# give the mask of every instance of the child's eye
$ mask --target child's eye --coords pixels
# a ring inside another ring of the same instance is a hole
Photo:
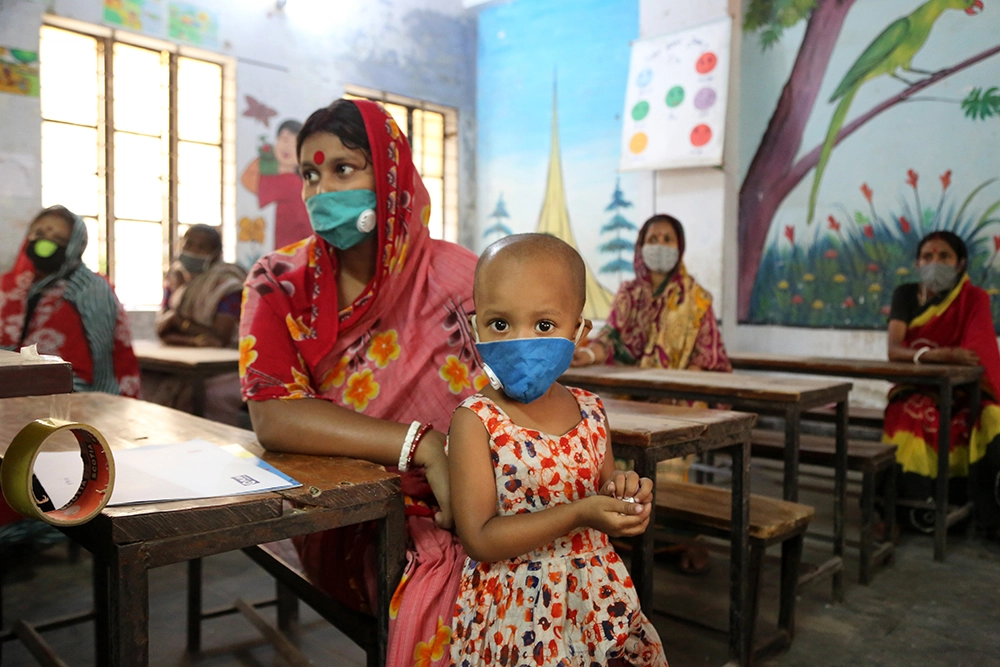
[[[555,324],[549,321],[541,321],[536,324],[535,330],[541,333],[549,333],[555,328]]]
[[[498,319],[490,322],[488,326],[492,329],[497,332],[503,332],[507,330],[509,325],[506,321]]]

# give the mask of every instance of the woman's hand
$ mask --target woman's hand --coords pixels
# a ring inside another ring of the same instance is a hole
[[[571,362],[571,366],[575,367],[591,365],[602,363],[606,358],[607,354],[603,345],[597,341],[592,341],[585,345],[582,345],[576,348]]]
[[[436,513],[434,518],[437,525],[445,530],[453,528],[448,462],[444,447],[446,438],[445,434],[432,430],[424,435],[417,448],[413,463],[423,467],[428,482],[440,507],[440,512]]]
[[[943,348],[931,348],[920,355],[920,362],[926,362],[974,366],[979,365],[980,362],[977,354],[973,351],[958,347],[945,347]]]
[[[581,513],[581,523],[586,526],[602,532],[612,537],[631,537],[641,535],[647,528],[651,511],[651,503],[630,502],[605,495],[593,495],[578,501]]]

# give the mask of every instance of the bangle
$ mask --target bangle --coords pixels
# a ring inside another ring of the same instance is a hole
[[[589,364],[595,364],[597,360],[596,354],[589,345],[584,347],[580,348],[583,352],[589,353],[590,359]]]
[[[410,450],[407,463],[407,468],[412,467],[416,452],[419,445],[422,441],[425,435],[433,429],[432,424],[427,423],[420,428],[414,437]]]
[[[413,421],[410,425],[406,435],[404,439],[400,453],[398,464],[398,468],[400,472],[406,472],[408,471],[413,449],[415,445],[414,442],[417,433],[422,424],[418,421]]]
[[[924,346],[917,351],[913,356],[912,360],[914,364],[920,364],[919,358],[926,352],[931,349],[929,346]]]

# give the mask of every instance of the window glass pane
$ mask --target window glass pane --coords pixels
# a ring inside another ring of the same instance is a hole
[[[201,223],[216,226],[221,225],[221,151],[219,147],[179,141],[178,149],[178,221],[187,224]]]
[[[162,300],[162,250],[163,238],[160,224],[156,223],[119,220],[115,221],[115,288],[120,300],[128,306],[158,306]]]
[[[40,94],[41,114],[45,119],[66,121],[86,125],[96,126],[98,118],[99,90],[97,41],[91,37],[43,25],[40,37]]]
[[[99,211],[99,198],[101,190],[97,176],[97,133],[96,129],[50,122],[42,122],[42,154],[41,159],[42,181],[42,203],[44,207],[60,204],[80,215],[96,215]]]
[[[114,129],[159,136],[166,121],[164,112],[165,96],[164,76],[167,69],[160,52],[119,43],[114,45],[113,79],[114,99]]]
[[[429,177],[437,177],[443,174],[443,135],[444,127],[443,114],[416,109],[413,111],[414,131],[415,161],[422,176]]]
[[[404,135],[408,134],[408,121],[407,108],[401,105],[389,103],[383,103],[384,108],[388,111],[395,121]]]
[[[444,238],[443,221],[443,180],[440,178],[422,178],[429,195],[431,208],[430,217],[428,223],[428,227],[432,238],[439,239]]]
[[[90,269],[96,273],[105,273],[104,268],[100,266],[100,243],[97,219],[92,217],[85,217],[83,218],[88,234],[88,243],[83,254],[83,260],[85,265]]]
[[[160,221],[163,217],[163,183],[161,177],[163,159],[161,149],[162,143],[159,138],[149,137],[120,132],[114,132],[114,154],[115,164],[114,191],[115,217],[155,221]]]
[[[181,140],[197,141],[207,143],[221,144],[221,121],[222,67],[215,64],[183,57],[178,59],[177,87],[178,105],[178,135]]]

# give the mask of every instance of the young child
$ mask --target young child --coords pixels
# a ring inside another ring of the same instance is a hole
[[[596,395],[554,382],[570,365],[576,342],[585,338],[592,324],[581,317],[585,299],[585,265],[575,250],[560,240],[540,233],[509,236],[488,247],[475,270],[473,331],[491,386],[464,401],[453,415],[449,436],[450,484],[457,531],[469,557],[465,564],[453,623],[451,663],[462,667],[501,665],[598,665],[619,664],[667,666],[659,636],[640,608],[627,568],[609,544],[608,536],[636,536],[645,530],[651,513],[652,483],[630,472],[615,471],[603,405]]]

